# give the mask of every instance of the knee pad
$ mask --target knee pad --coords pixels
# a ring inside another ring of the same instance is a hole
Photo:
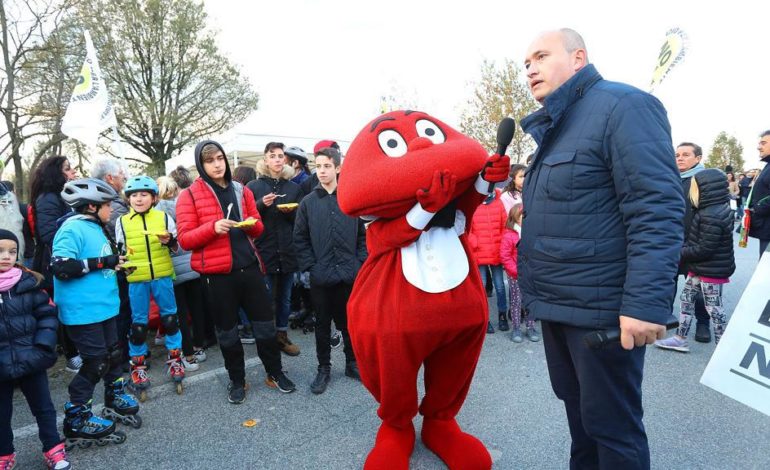
[[[130,338],[130,342],[135,345],[140,345],[146,343],[147,331],[147,325],[135,323],[131,325]]]
[[[220,348],[229,348],[235,345],[240,342],[237,325],[229,330],[223,330],[217,329],[217,338],[220,344]]]
[[[83,357],[83,363],[78,374],[81,375],[91,383],[95,385],[97,384],[108,370],[108,358],[104,356],[99,358],[87,357]]]
[[[167,335],[175,335],[179,330],[178,317],[175,313],[170,315],[166,315],[161,317],[161,322],[165,330]]]
[[[120,364],[123,358],[123,350],[118,343],[116,343],[108,347],[108,361],[110,366],[113,365]]]
[[[252,332],[254,336],[257,341],[270,339],[275,338],[276,334],[276,330],[275,325],[273,321],[254,321],[251,322],[252,328]]]

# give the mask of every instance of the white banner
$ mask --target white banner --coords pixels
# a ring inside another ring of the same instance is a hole
[[[725,332],[701,378],[701,383],[723,394],[760,411],[770,417],[770,292],[767,287],[770,277],[770,252],[766,252],[760,261],[731,318]]]
[[[76,139],[82,142],[90,148],[95,148],[100,133],[106,129],[117,126],[117,122],[114,111],[101,70],[98,63],[95,49],[88,31],[84,31],[87,51],[87,55],[62,123],[62,132],[68,136]]]

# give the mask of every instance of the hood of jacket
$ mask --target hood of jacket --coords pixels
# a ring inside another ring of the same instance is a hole
[[[196,168],[201,178],[212,187],[217,186],[212,179],[208,176],[203,167],[203,164],[201,158],[201,153],[204,146],[208,144],[212,144],[219,148],[222,153],[225,157],[226,170],[224,175],[225,179],[228,184],[232,181],[232,175],[227,156],[222,146],[218,142],[211,140],[204,140],[197,144],[194,151]]]
[[[264,159],[257,161],[256,170],[258,176],[264,176],[272,178],[271,174]],[[290,166],[285,164],[280,175],[278,179],[291,180],[295,175],[294,169]]]
[[[711,168],[702,170],[692,176],[697,183],[699,192],[699,199],[698,208],[701,209],[705,207],[729,203],[729,188],[726,174],[720,170]]]

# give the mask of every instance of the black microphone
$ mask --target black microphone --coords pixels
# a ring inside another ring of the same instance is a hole
[[[585,335],[583,339],[586,345],[591,349],[600,349],[610,344],[620,341],[620,337],[621,333],[619,328],[615,329],[601,330],[591,332]],[[667,330],[670,330],[678,327],[680,322],[671,314],[665,325]]]
[[[505,154],[507,147],[509,146],[513,139],[515,131],[515,122],[511,117],[507,117],[502,119],[498,127],[496,139],[497,145],[496,155],[497,154],[501,156]],[[495,183],[490,182],[488,188],[488,194],[493,195]]]

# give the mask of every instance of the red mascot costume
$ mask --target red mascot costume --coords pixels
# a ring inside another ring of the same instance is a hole
[[[358,274],[348,305],[348,324],[363,383],[379,403],[378,414],[382,421],[374,447],[366,460],[365,470],[407,470],[416,437],[412,420],[418,411],[424,416],[421,436],[424,444],[444,461],[450,469],[489,469],[492,463],[489,453],[479,439],[461,431],[455,419],[467,395],[483,344],[488,316],[487,299],[466,239],[474,211],[486,196],[490,183],[505,181],[509,170],[509,157],[496,155],[489,157],[480,144],[423,112],[397,111],[381,115],[366,126],[350,145],[340,176],[338,198],[343,213],[371,220],[367,230],[368,258]],[[417,378],[420,367],[424,366],[425,395],[418,409]]]

